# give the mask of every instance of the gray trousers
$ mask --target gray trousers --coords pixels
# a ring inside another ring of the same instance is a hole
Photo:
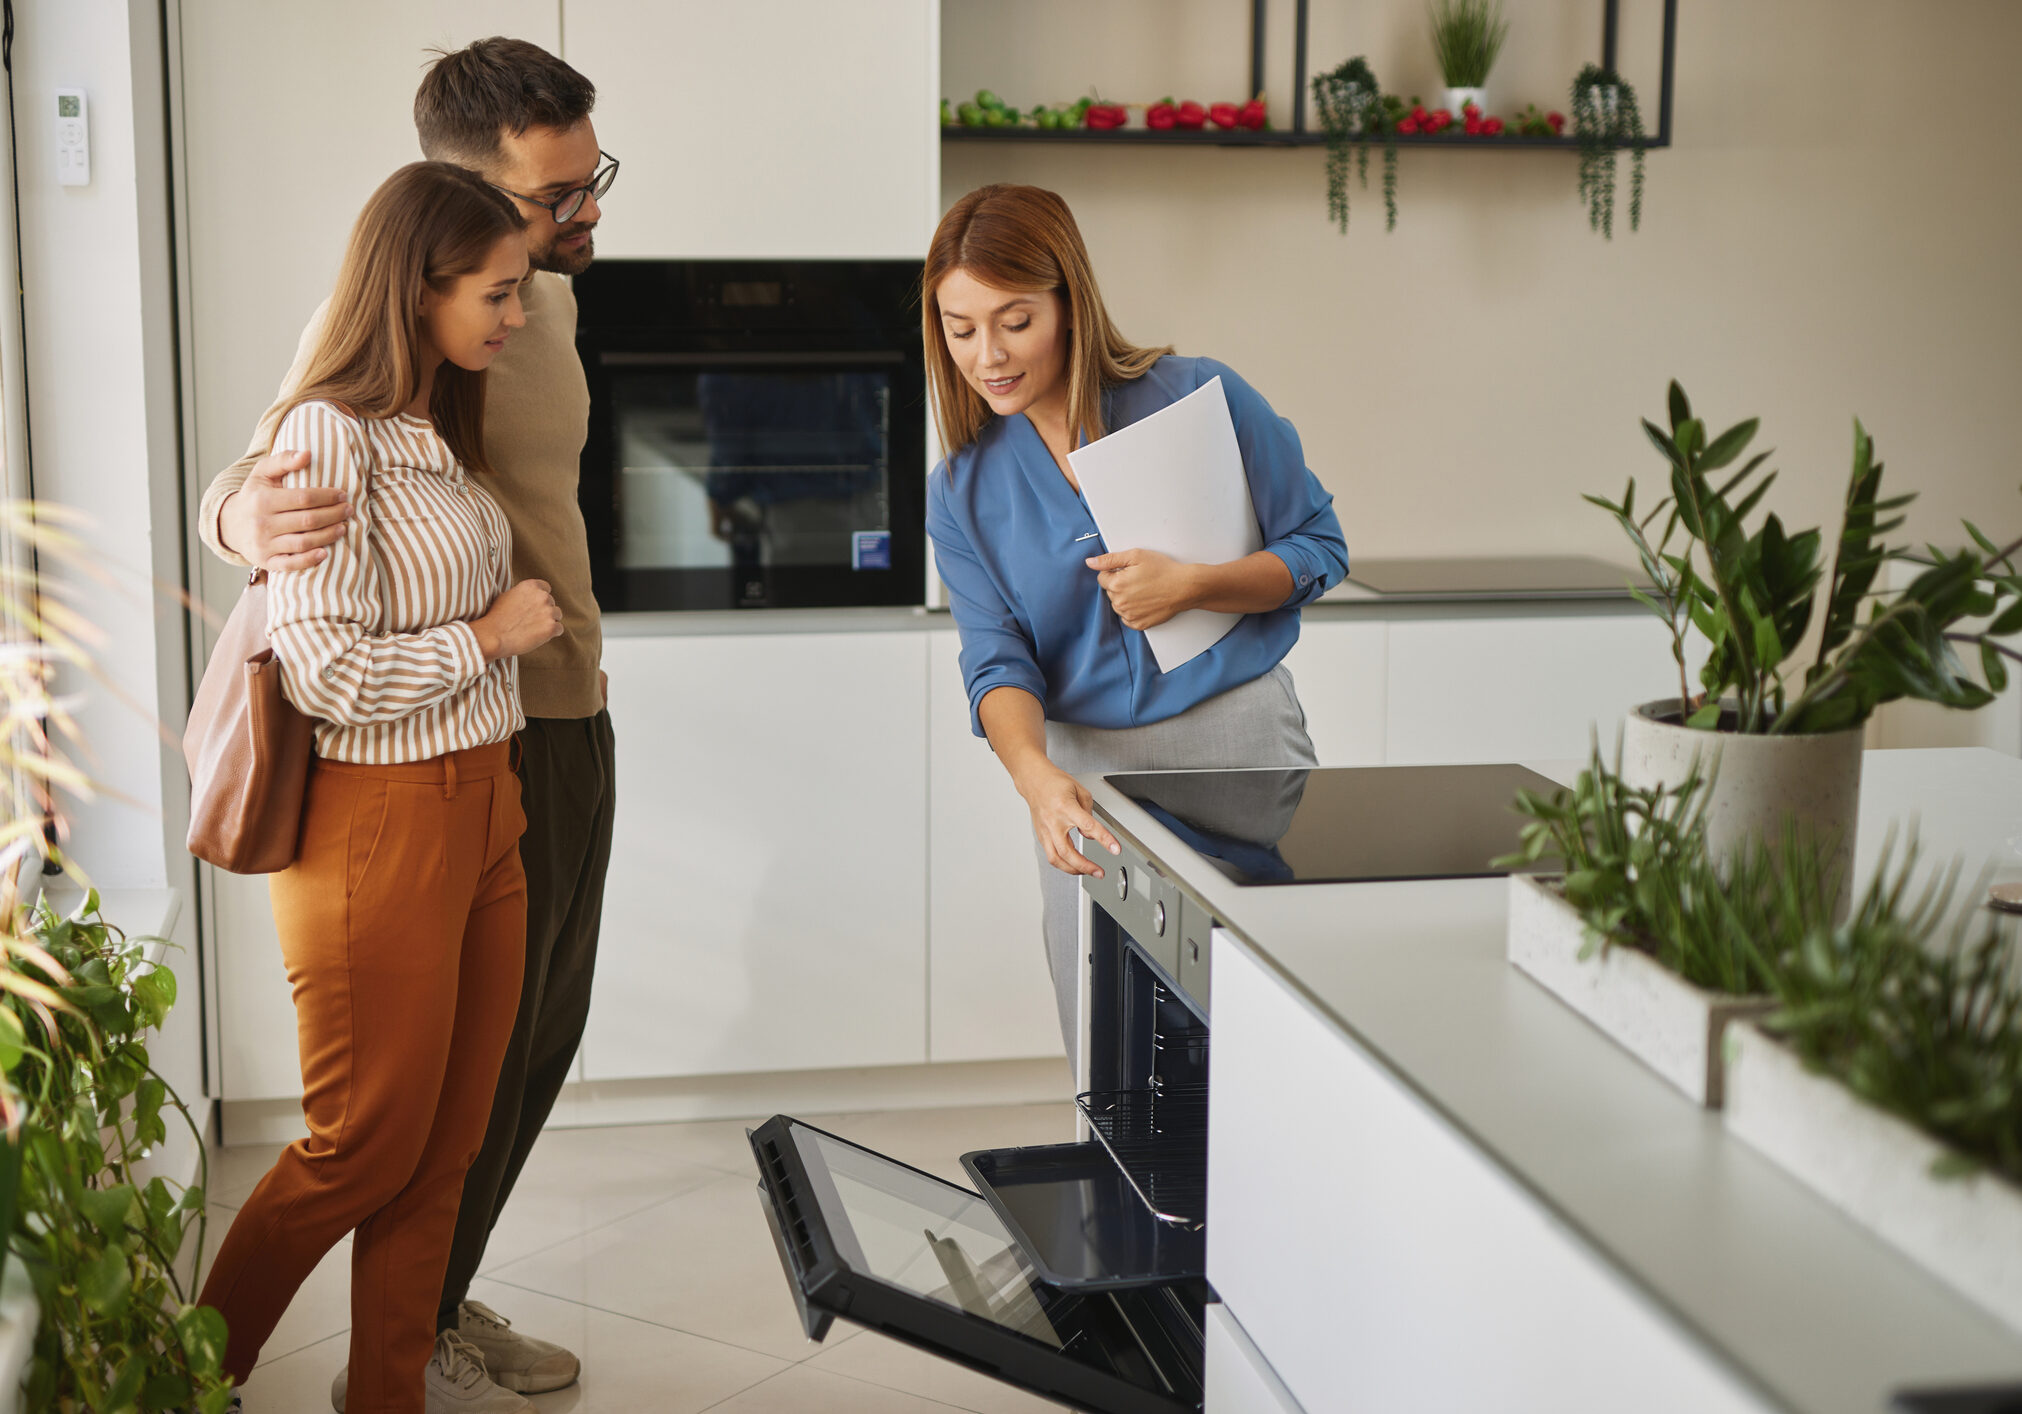
[[[1105,729],[1052,721],[1046,723],[1048,754],[1052,763],[1073,776],[1098,772],[1269,767],[1309,767],[1318,765],[1290,671],[1281,663],[1262,676],[1201,703],[1174,718],[1139,727]],[[1078,935],[1078,878],[1053,868],[1035,837],[1044,907],[1043,927],[1047,956],[1069,1062],[1078,1075],[1080,1039],[1076,1031],[1077,1001],[1082,964]]]

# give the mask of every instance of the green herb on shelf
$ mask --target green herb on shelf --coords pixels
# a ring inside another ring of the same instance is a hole
[[[1435,0],[1429,9],[1435,53],[1446,85],[1452,88],[1480,88],[1485,84],[1506,39],[1509,27],[1500,0]]]
[[[1365,57],[1357,56],[1311,81],[1312,94],[1327,137],[1327,188],[1329,217],[1345,235],[1349,219],[1349,169],[1352,156],[1358,181],[1366,188],[1369,138],[1377,135],[1383,139],[1384,162],[1383,189],[1386,212],[1386,230],[1395,230],[1397,214],[1396,199],[1397,152],[1394,137],[1403,101],[1386,98]]]
[[[1857,420],[1842,524],[1828,578],[1818,529],[1790,534],[1772,511],[1751,531],[1745,523],[1761,504],[1777,473],[1758,474],[1771,453],[1763,452],[1716,480],[1745,454],[1760,425],[1753,417],[1712,437],[1675,381],[1669,389],[1669,431],[1645,419],[1646,435],[1669,463],[1669,495],[1639,517],[1632,478],[1619,504],[1592,494],[1584,498],[1612,515],[1631,541],[1651,588],[1633,592],[1667,626],[1688,727],[1763,735],[1828,733],[1859,726],[1883,703],[1906,698],[1961,709],[1983,707],[2004,682],[1999,657],[2016,653],[1993,640],[2022,628],[2022,581],[2013,564],[2022,540],[2002,551],[1968,525],[1978,548],[1945,552],[1932,547],[1908,586],[1888,594],[1874,589],[1884,563],[1914,558],[1881,539],[1904,523],[1900,512],[1914,496],[1883,498],[1873,439]],[[1815,656],[1795,684],[1785,680],[1822,601],[1824,618]],[[1686,638],[1696,628],[1710,647],[1695,696],[1687,683]],[[1990,686],[1973,681],[1953,649],[1960,644],[1979,645]]]
[[[1615,71],[1589,64],[1575,78],[1571,93],[1574,127],[1580,150],[1579,193],[1590,214],[1590,227],[1612,240],[1619,147],[1626,141],[1633,150],[1630,210],[1630,230],[1639,230],[1643,198],[1647,141],[1634,88]]]

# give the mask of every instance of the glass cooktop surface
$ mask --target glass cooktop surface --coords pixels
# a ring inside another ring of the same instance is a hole
[[[1516,850],[1523,819],[1511,808],[1519,789],[1550,796],[1558,784],[1519,765],[1494,765],[1185,771],[1109,775],[1104,778],[1234,881],[1245,886],[1496,876],[1513,871],[1492,867],[1491,860]]]

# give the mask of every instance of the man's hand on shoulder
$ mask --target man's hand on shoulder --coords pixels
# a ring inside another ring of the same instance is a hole
[[[286,476],[307,466],[308,453],[299,451],[266,455],[252,467],[241,487],[224,501],[219,512],[220,542],[255,566],[272,572],[309,569],[328,557],[328,547],[342,538],[351,508],[343,491],[333,487],[290,488],[282,484]]]

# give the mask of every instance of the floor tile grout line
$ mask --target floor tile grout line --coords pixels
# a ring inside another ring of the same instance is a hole
[[[254,1366],[254,1371],[281,1360],[287,1359],[348,1334],[351,1329],[348,1325],[337,1331],[276,1355],[267,1355],[263,1352],[262,1359]]]
[[[625,1311],[563,1296],[519,1283],[492,1277],[486,1280],[540,1297],[721,1346],[785,1363],[790,1366],[799,1364],[819,1353],[819,1348],[807,1355],[791,1357],[745,1345]]]
[[[482,1269],[476,1273],[477,1277],[495,1279],[498,1271],[546,1254],[567,1243],[580,1240],[617,1224],[642,1215],[654,1209],[679,1200],[710,1185],[709,1180],[685,1192],[664,1197],[575,1233],[561,1237],[550,1243],[504,1261],[494,1268]]]
[[[962,1414],[985,1414],[968,1405],[952,1404],[947,1401],[920,1394],[913,1390],[837,1370],[824,1368],[817,1372],[847,1380],[887,1392],[900,1394],[941,1407],[958,1411]],[[1000,1380],[1007,1388],[1018,1389],[1019,1387]],[[981,1378],[995,1378],[974,1371]],[[967,1366],[956,1366],[967,1371]],[[905,1345],[904,1341],[897,1344]]]

